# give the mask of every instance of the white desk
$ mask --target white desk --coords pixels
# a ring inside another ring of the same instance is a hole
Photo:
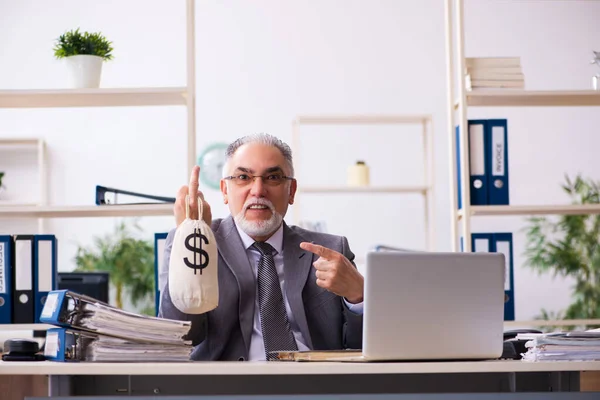
[[[600,362],[559,362],[481,361],[477,362],[416,362],[394,363],[257,362],[124,363],[67,363],[45,362],[0,362],[0,374],[11,375],[48,375],[50,379],[50,396],[78,395],[123,395],[266,394],[396,393],[414,393],[544,391],[579,391],[579,372],[584,371],[600,371]]]

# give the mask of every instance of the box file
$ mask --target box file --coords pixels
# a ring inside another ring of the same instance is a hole
[[[53,290],[57,289],[57,241],[55,235],[34,235],[34,323],[40,323],[40,315],[44,306],[48,293]]]
[[[156,315],[158,315],[160,304],[160,298],[164,282],[161,282],[160,275],[164,268],[164,252],[165,244],[168,233],[164,232],[165,233],[155,233],[154,246],[154,252],[155,260],[154,264],[155,268],[155,307]]]
[[[13,314],[13,323],[29,324],[34,322],[34,295],[33,282],[34,260],[34,235],[16,235],[14,245],[14,257]]]
[[[12,281],[12,267],[14,258],[13,255],[13,237],[9,235],[0,235],[0,324],[8,324],[12,323],[13,314],[12,311],[13,288]]]
[[[488,121],[487,133],[489,142],[488,157],[488,169],[489,173],[488,178],[488,191],[489,205],[509,205],[509,181],[508,158],[508,144],[507,123],[507,119],[492,119]]]
[[[505,254],[505,282],[504,289],[505,293],[504,314],[504,320],[515,320],[514,281],[514,268],[513,245],[513,238],[512,233],[471,233],[472,252],[496,252]]]

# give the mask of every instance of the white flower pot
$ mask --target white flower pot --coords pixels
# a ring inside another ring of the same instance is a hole
[[[74,55],[65,58],[69,71],[69,80],[71,88],[98,88],[100,83],[103,59],[102,57],[91,55]]]

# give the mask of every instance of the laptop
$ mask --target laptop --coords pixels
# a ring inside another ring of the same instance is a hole
[[[295,358],[299,360],[340,361],[413,361],[498,359],[503,349],[505,258],[502,253],[418,252],[378,251],[368,253],[365,270],[363,337],[362,351],[338,351],[324,352],[317,357]]]

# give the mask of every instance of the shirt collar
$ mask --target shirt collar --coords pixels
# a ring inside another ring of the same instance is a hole
[[[277,230],[276,230],[266,242],[272,246],[276,250],[277,254],[281,254],[283,245],[283,221]],[[245,249],[247,250],[254,244],[255,240],[253,239],[247,234],[235,223],[236,228],[243,243]]]

